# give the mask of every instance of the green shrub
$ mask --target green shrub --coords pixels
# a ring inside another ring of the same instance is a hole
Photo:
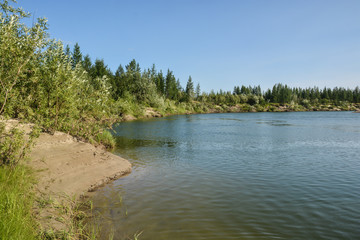
[[[102,144],[108,149],[113,149],[115,147],[116,143],[115,139],[111,133],[108,131],[106,130],[101,133],[98,134],[96,138],[97,142],[101,143]]]
[[[21,161],[27,158],[31,148],[34,144],[34,140],[39,136],[40,130],[39,128],[34,128],[29,135],[28,139],[25,138],[25,133],[16,126],[11,128],[9,131],[5,131],[5,123],[0,121],[0,166],[5,165],[9,166],[14,167]]]

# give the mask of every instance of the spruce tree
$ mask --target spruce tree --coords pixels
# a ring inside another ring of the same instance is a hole
[[[69,45],[66,45],[64,53],[65,53],[65,55],[69,58],[67,59],[71,59],[71,51]]]
[[[83,60],[82,63],[83,68],[89,73],[90,73],[92,66],[92,64],[91,59],[89,55],[86,55]]]
[[[116,101],[119,97],[122,97],[126,88],[125,77],[124,78],[125,73],[124,69],[121,64],[120,64],[115,73],[113,83],[113,97]]]
[[[191,101],[193,99],[194,95],[194,87],[191,76],[189,76],[189,78],[187,82],[185,93],[186,93],[186,99],[187,101]]]
[[[73,68],[75,68],[77,64],[82,62],[82,54],[80,50],[80,47],[78,43],[76,43],[73,50],[72,56],[72,60]]]
[[[157,89],[159,93],[159,94],[164,95],[165,95],[165,79],[161,70],[160,71],[157,75],[156,82]]]
[[[197,100],[201,94],[200,84],[198,83],[196,87],[195,94],[197,95],[195,96]]]
[[[165,88],[165,93],[167,98],[170,99],[174,100],[177,99],[177,89],[175,76],[173,75],[172,71],[168,70],[165,81],[166,81]]]

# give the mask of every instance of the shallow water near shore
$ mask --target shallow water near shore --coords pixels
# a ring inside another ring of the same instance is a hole
[[[94,210],[102,216],[98,222],[102,227],[102,236],[114,231],[114,239],[133,238],[134,234],[141,233],[140,239],[353,239],[360,237],[360,114],[348,112],[296,112],[292,113],[238,113],[174,116],[164,118],[121,123],[114,126],[114,134],[117,139],[117,146],[114,153],[131,161],[133,165],[133,173],[116,181],[98,191],[93,198]]]

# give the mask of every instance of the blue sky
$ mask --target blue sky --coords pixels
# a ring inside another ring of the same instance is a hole
[[[184,86],[190,74],[195,83],[200,83],[201,89],[205,91],[216,90],[233,90],[234,85],[260,85],[264,90],[271,87],[276,83],[287,84],[292,87],[332,87],[339,86],[352,88],[360,84],[360,1],[356,0],[197,0],[124,0],[105,0],[101,1],[85,0],[19,0],[17,4],[38,17],[46,17],[49,22],[51,38],[59,39],[71,46],[78,42],[84,54],[89,54],[93,61],[97,58],[103,59],[114,72],[120,64],[127,65],[134,57],[143,69],[155,64],[157,69],[166,72],[169,67]]]

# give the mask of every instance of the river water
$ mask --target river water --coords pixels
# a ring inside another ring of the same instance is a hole
[[[329,239],[360,239],[360,114],[349,112],[297,112],[293,113],[237,113],[173,116],[164,118],[121,123],[114,126],[114,134],[117,139],[117,146],[114,153],[130,160],[133,165],[133,172],[98,191],[93,199],[95,212],[101,216],[98,223],[102,228],[101,232],[104,237],[112,232],[115,239],[128,239],[141,232],[139,239]]]

